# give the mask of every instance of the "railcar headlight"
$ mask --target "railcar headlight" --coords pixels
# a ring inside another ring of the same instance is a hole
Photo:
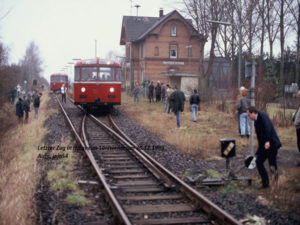
[[[83,86],[81,89],[81,92],[85,92],[86,90],[85,86],[84,88]]]
[[[115,91],[113,87],[112,86],[109,90],[111,94],[112,93]]]

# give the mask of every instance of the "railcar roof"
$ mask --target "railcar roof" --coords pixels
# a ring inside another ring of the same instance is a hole
[[[56,74],[52,74],[49,76],[69,76],[66,74],[54,73]]]
[[[117,61],[109,60],[97,58],[93,58],[95,59],[88,59],[80,60],[76,62],[75,66],[85,66],[83,65],[90,66],[99,65],[101,66],[106,65],[115,66],[119,66],[120,68],[121,64]]]

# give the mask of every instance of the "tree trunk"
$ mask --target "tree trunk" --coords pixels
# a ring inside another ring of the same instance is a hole
[[[260,54],[259,65],[262,69],[263,64],[263,60],[264,48],[265,30],[265,19],[264,21],[265,13],[265,0],[263,0],[261,9],[260,13],[261,13],[262,26],[261,37],[261,43]]]
[[[211,33],[212,37],[211,38],[210,57],[209,58],[207,70],[202,78],[202,82],[203,82],[202,86],[205,85],[207,89],[208,87],[208,82],[210,75],[211,77],[213,67],[214,57],[215,56],[214,53],[216,38],[217,33],[217,29],[218,25],[216,24],[212,24],[212,28]]]
[[[282,95],[283,97],[284,91],[284,83],[285,85],[284,78],[284,44],[285,40],[284,35],[284,1],[286,0],[281,0],[280,17],[280,44],[281,50],[280,67],[280,79],[279,77],[280,83],[280,92]]]
[[[198,84],[198,88],[199,94],[202,89],[203,91],[202,85],[203,87],[203,83],[202,80],[204,76],[204,47],[206,42],[206,38],[205,38],[201,36],[200,37],[200,49],[199,66],[199,73]]]
[[[300,85],[299,80],[300,73],[299,75],[299,72],[300,56],[300,1],[298,1],[298,19],[297,36],[297,45],[296,62],[296,66],[295,83],[297,83],[299,88]]]

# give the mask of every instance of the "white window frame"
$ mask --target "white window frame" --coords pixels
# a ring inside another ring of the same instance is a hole
[[[177,36],[177,27],[175,26],[171,26],[171,36],[173,37]]]
[[[173,58],[174,59],[178,57],[178,48],[177,44],[170,44],[169,54],[170,58]],[[175,54],[176,55],[173,54],[174,52]]]

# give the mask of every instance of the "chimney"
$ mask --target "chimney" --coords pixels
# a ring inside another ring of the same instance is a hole
[[[160,8],[159,13],[159,17],[163,17],[164,15],[163,14],[163,10],[164,9]]]

